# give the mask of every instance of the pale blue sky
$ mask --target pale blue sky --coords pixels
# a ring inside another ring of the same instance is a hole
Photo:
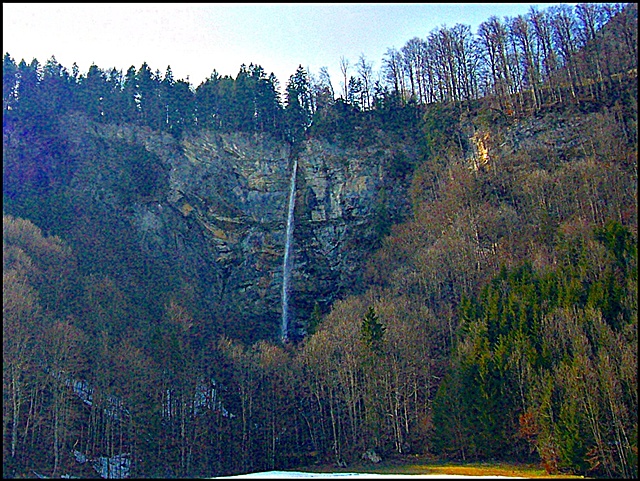
[[[70,70],[74,60],[84,74],[93,61],[104,70],[115,66],[125,72],[133,64],[137,70],[145,60],[153,70],[159,69],[164,75],[167,65],[171,65],[175,79],[188,78],[195,88],[215,69],[221,74],[235,77],[242,63],[259,63],[267,73],[274,72],[283,86],[300,64],[315,75],[323,65],[328,68],[336,92],[341,91],[340,57],[345,56],[353,66],[362,52],[373,65],[374,72],[378,71],[387,48],[400,48],[412,37],[425,38],[432,29],[442,25],[451,27],[458,23],[470,25],[474,34],[479,24],[493,15],[500,17],[525,14],[533,4],[542,11],[552,4],[507,3],[417,4],[356,4],[200,4],[23,4],[3,3],[3,53],[8,52],[18,62],[23,58],[29,63],[35,56],[42,64],[54,54],[58,61]]]

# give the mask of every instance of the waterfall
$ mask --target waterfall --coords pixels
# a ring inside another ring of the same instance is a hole
[[[294,158],[291,180],[289,199],[286,232],[285,250],[284,254],[283,271],[282,298],[282,339],[287,341],[288,335],[288,295],[291,272],[291,257],[290,255],[292,236],[294,224],[294,212],[295,200],[296,182],[297,160]]]

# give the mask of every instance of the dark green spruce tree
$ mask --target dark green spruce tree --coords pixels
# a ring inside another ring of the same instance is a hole
[[[285,124],[286,137],[288,141],[294,144],[302,140],[307,129],[311,124],[312,115],[311,104],[312,106],[310,84],[307,72],[300,65],[294,74],[290,77],[286,87]]]

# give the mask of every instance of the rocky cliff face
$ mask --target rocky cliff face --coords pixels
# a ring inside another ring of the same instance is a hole
[[[224,324],[224,331],[249,339],[276,338],[280,335],[282,274],[289,189],[293,154],[288,144],[260,135],[201,132],[180,142],[167,135],[136,127],[107,125],[84,125],[76,119],[76,124],[67,128],[69,142],[85,159],[112,145],[124,146],[100,162],[84,162],[76,177],[74,189],[125,221],[131,228],[141,253],[148,258],[160,260],[179,276],[198,286],[199,294],[213,317]],[[309,140],[297,151],[298,163],[290,304],[290,336],[301,337],[316,302],[325,310],[338,297],[352,291],[363,264],[379,242],[381,226],[402,209],[404,195],[402,187],[386,176],[383,167],[398,148],[380,145],[356,149],[341,147],[317,140]],[[131,167],[128,158],[135,149],[142,150],[142,167]],[[135,184],[148,181],[153,172],[153,186],[140,189]]]
[[[392,219],[399,219],[405,206],[405,186],[390,177],[384,167],[395,153],[393,148],[376,145],[363,148],[343,148],[318,140],[308,140],[299,156],[299,177],[296,209],[295,248],[293,283],[293,300],[294,316],[303,321],[311,312],[316,301],[323,307],[330,304],[340,295],[356,286],[364,263],[377,246],[384,227]]]

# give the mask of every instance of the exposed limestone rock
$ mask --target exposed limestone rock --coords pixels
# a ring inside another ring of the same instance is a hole
[[[369,461],[375,464],[382,462],[382,458],[378,455],[374,449],[369,449],[361,455],[362,459],[365,460]]]
[[[476,132],[470,139],[475,149],[475,155],[473,155],[471,169],[477,171],[482,167],[488,165],[490,160],[489,150],[490,136],[489,132],[485,131],[486,132]]]
[[[176,275],[196,284],[212,316],[237,327],[236,335],[253,340],[266,337],[277,339],[280,333],[282,272],[288,199],[292,161],[290,145],[267,136],[237,133],[223,134],[202,131],[179,142],[169,135],[130,125],[82,125],[83,120],[75,118],[67,134],[79,157],[87,159],[77,176],[74,189],[105,212],[115,215],[132,228],[144,256],[163,260]],[[304,335],[306,323],[317,301],[325,310],[332,302],[352,289],[364,263],[379,241],[375,226],[382,187],[391,194],[386,200],[392,216],[403,210],[404,190],[384,175],[384,164],[401,146],[374,146],[348,149],[317,140],[308,140],[299,153],[293,249],[293,267],[290,296],[291,321],[290,330],[292,337]],[[158,179],[153,190],[133,197],[128,193],[137,189],[136,176],[122,171],[130,162],[128,151],[148,153],[147,168],[153,170]],[[102,163],[89,160],[111,145],[120,146]]]

